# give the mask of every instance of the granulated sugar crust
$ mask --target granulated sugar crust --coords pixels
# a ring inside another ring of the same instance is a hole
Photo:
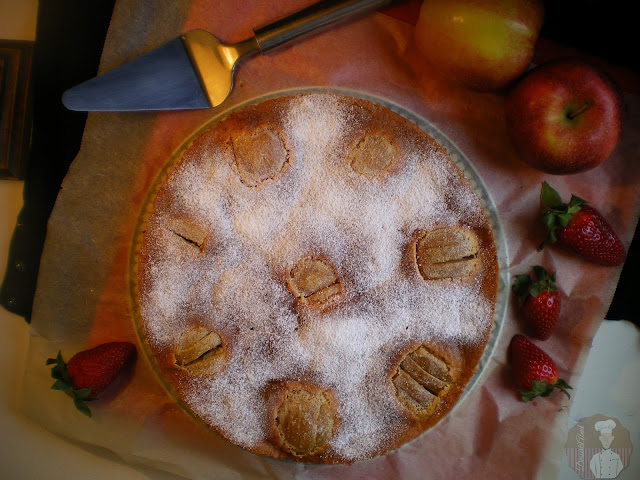
[[[256,453],[307,462],[347,463],[376,456],[398,447],[435,424],[456,402],[474,370],[488,339],[495,307],[497,282],[496,252],[490,228],[474,192],[440,146],[415,125],[386,108],[368,101],[329,93],[310,93],[272,99],[241,108],[204,130],[160,180],[144,215],[134,255],[134,301],[139,329],[161,376],[185,406],[197,417],[233,443]],[[330,391],[336,403],[336,431],[323,452],[302,458],[283,451],[274,419],[279,397],[290,382]],[[471,230],[478,237],[480,269],[469,279],[424,281],[415,265],[415,239],[417,232],[451,225]],[[392,379],[402,358],[421,344],[447,362],[455,381],[432,416],[420,417],[399,401]],[[343,288],[340,299],[325,311],[300,307],[286,285],[287,275],[302,257],[319,257],[334,267]],[[217,333],[221,338],[225,365],[215,374],[194,375],[174,364],[179,336],[199,326]],[[252,174],[253,186],[243,182],[240,162],[234,153],[234,139],[266,127],[274,151],[285,156],[274,164],[278,171]],[[356,172],[346,158],[368,136],[379,136],[395,157],[375,176]]]

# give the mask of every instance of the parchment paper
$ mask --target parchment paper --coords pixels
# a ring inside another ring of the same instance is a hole
[[[562,455],[570,403],[561,393],[525,405],[515,393],[504,353],[513,334],[525,331],[511,297],[497,347],[478,384],[453,412],[422,436],[386,456],[348,466],[308,466],[254,456],[211,433],[189,418],[162,389],[147,360],[141,355],[131,376],[120,383],[117,393],[92,403],[93,419],[79,415],[67,397],[49,389],[52,382],[44,360],[61,350],[66,358],[81,349],[112,340],[137,341],[131,316],[128,281],[128,259],[135,223],[146,194],[158,170],[190,134],[221,111],[262,94],[295,87],[324,86],[348,88],[390,100],[424,117],[448,136],[464,152],[487,186],[507,238],[510,275],[525,273],[536,263],[556,270],[563,303],[560,324],[551,339],[537,343],[555,359],[564,378],[576,387],[592,338],[611,301],[621,268],[596,267],[553,248],[536,251],[545,233],[537,220],[540,184],[545,179],[567,199],[572,192],[588,200],[607,217],[628,248],[638,219],[640,172],[638,136],[640,98],[625,94],[626,115],[622,137],[616,151],[601,167],[573,176],[547,176],[522,164],[507,140],[503,115],[504,94],[475,93],[451,85],[426,64],[413,44],[413,25],[378,13],[331,29],[278,52],[252,58],[238,68],[234,93],[220,108],[201,111],[149,113],[90,113],[80,152],[71,167],[51,217],[40,272],[32,322],[32,336],[21,394],[22,412],[46,428],[92,450],[103,448],[129,463],[186,478],[554,478]],[[195,28],[204,28],[228,43],[250,37],[251,29],[307,5],[309,1],[119,0],[116,4],[101,63],[102,72]]]

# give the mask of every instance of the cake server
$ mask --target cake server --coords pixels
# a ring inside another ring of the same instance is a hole
[[[322,0],[272,23],[255,29],[252,37],[234,44],[224,44],[211,34],[203,30],[193,30],[135,59],[65,91],[62,97],[63,104],[70,110],[85,111],[121,111],[199,109],[213,107],[221,104],[232,91],[235,66],[242,60],[252,55],[269,51],[320,28],[385,5],[391,0]]]

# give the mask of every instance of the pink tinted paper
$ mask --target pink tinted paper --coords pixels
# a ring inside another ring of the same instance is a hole
[[[628,247],[638,219],[640,173],[637,132],[640,121],[640,100],[634,94],[625,95],[625,121],[622,139],[612,156],[599,168],[574,176],[552,176],[531,169],[520,161],[507,140],[503,112],[504,94],[470,92],[442,79],[423,59],[413,43],[414,25],[379,13],[335,27],[279,51],[247,59],[237,70],[234,92],[221,107],[204,111],[127,114],[91,114],[80,153],[72,167],[51,220],[33,322],[34,334],[22,393],[27,402],[23,411],[46,427],[75,441],[107,447],[125,460],[191,478],[425,478],[553,478],[563,453],[570,401],[559,393],[525,405],[515,394],[506,360],[506,349],[513,334],[526,332],[517,314],[515,302],[510,301],[494,354],[473,391],[439,425],[389,455],[348,466],[307,466],[258,457],[232,445],[193,422],[163,390],[145,358],[140,358],[133,375],[116,396],[96,402],[94,420],[79,417],[50,386],[42,360],[60,349],[68,356],[77,349],[113,339],[137,340],[132,326],[128,279],[128,255],[138,214],[157,172],[188,137],[216,114],[244,101],[268,93],[295,88],[328,87],[354,90],[395,103],[425,118],[452,140],[478,172],[491,195],[506,237],[510,275],[528,273],[534,264],[556,270],[563,305],[561,322],[551,339],[537,343],[555,359],[563,378],[576,387],[591,340],[610,303],[621,269],[594,266],[553,248],[536,251],[545,234],[537,219],[539,187],[545,179],[567,200],[572,192],[587,200],[605,215]],[[179,1],[120,0],[115,9],[100,68],[108,69],[189,29],[204,28],[228,43],[249,37],[252,29],[309,4],[309,0]],[[58,280],[63,274],[90,285],[84,292],[62,291]]]

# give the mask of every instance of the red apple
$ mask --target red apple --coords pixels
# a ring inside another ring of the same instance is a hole
[[[541,0],[424,0],[415,31],[416,44],[429,64],[433,66],[445,77],[471,89],[487,91],[499,89],[509,84],[526,70],[533,56],[535,44],[543,22],[544,10]]]
[[[545,63],[527,73],[508,94],[505,106],[507,132],[521,159],[536,169],[553,174],[571,174],[581,172],[598,166],[610,155],[617,143],[620,134],[622,115],[622,99],[617,88],[611,79],[597,67],[577,58],[567,58]]]

